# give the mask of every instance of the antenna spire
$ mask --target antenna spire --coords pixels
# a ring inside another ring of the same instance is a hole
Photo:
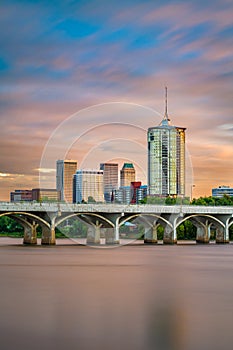
[[[168,112],[167,103],[168,105],[167,100],[167,86],[165,86],[165,111],[164,120],[165,118],[168,122],[169,119],[168,118]]]

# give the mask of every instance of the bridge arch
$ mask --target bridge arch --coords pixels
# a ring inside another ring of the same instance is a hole
[[[212,220],[211,224],[216,223],[217,223],[223,227],[224,228],[225,226],[223,222],[215,217],[212,216],[207,214],[191,214],[193,215],[186,216],[182,219],[176,223],[175,228],[175,229],[179,228],[177,227],[184,222],[193,218],[203,217],[210,218]]]
[[[13,212],[5,212],[0,214],[0,217],[5,216],[15,216],[20,217],[20,215],[24,215],[26,217],[33,219],[40,225],[44,225],[49,228],[50,226],[50,224],[45,220],[40,217],[39,217],[36,215],[26,212],[17,212],[11,211]]]
[[[158,219],[169,226],[173,229],[173,227],[171,223],[161,216],[156,214],[150,214],[138,213],[140,214],[135,214],[123,219],[124,220],[120,221],[119,226],[120,227],[128,221],[134,219],[132,218],[142,217],[142,218],[147,216],[154,217]]]
[[[65,216],[55,222],[55,227],[56,227],[63,222],[68,219],[74,217],[82,216],[83,215],[95,217],[101,219],[101,220],[106,222],[112,227],[114,227],[114,224],[109,220],[103,216],[102,216],[99,214],[95,213],[91,213],[87,212],[88,213],[81,212],[83,213],[73,213]]]

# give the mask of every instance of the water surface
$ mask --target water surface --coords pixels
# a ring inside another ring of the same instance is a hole
[[[190,350],[205,349],[218,350],[233,349],[233,245],[205,245],[151,246],[139,244],[112,249],[98,249],[82,246],[57,246],[53,247],[35,246],[0,246],[0,333],[1,349],[5,350],[50,349],[84,350],[98,349],[148,350],[153,349]]]

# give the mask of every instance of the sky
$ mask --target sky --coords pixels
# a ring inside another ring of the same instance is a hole
[[[102,161],[119,161],[120,167],[123,161],[134,161],[137,172],[137,179],[146,184],[147,148],[147,129],[160,123],[164,113],[164,87],[168,85],[168,113],[173,125],[186,127],[187,181],[187,194],[193,189],[193,197],[211,195],[211,188],[223,185],[233,186],[233,149],[232,145],[233,117],[233,0],[190,1],[130,0],[51,1],[1,0],[0,5],[0,194],[0,200],[9,200],[9,192],[18,189],[29,189],[39,187],[55,187],[55,174],[56,160],[63,157],[77,159],[79,167],[97,168]]]

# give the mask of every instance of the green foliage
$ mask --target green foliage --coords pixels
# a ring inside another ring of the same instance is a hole
[[[158,240],[163,240],[164,231],[164,227],[160,225],[159,225],[157,229],[157,236]]]
[[[177,239],[180,240],[195,240],[196,238],[196,230],[197,230],[195,226],[188,220],[187,220],[178,226],[177,231]]]
[[[139,204],[147,204],[147,197],[145,197],[141,200],[139,200]]]
[[[233,206],[233,197],[227,196],[229,195],[224,195],[223,197],[219,198],[210,196],[208,197],[201,197],[197,199],[194,198],[191,203],[193,205],[213,206]]]
[[[23,233],[24,231],[23,227],[15,220],[7,216],[3,216],[1,217],[0,218],[0,233],[11,234],[15,233],[13,232]]]
[[[141,199],[140,204],[144,204],[169,205],[187,205],[192,204],[192,205],[213,206],[233,206],[233,197],[227,196],[229,195],[225,195],[221,198],[213,197],[212,196],[206,197],[194,198],[191,203],[189,197],[172,197],[170,196],[166,197],[152,196],[148,196],[142,200]]]
[[[91,196],[89,196],[88,199],[88,203],[96,203],[96,200]]]
[[[138,233],[139,237],[144,237],[145,229],[144,225],[143,224],[139,224],[138,227]]]
[[[232,224],[229,229],[229,238],[232,242],[233,238],[233,224]]]
[[[72,218],[68,220],[67,220],[57,227],[58,231],[67,237],[74,237],[72,238],[79,237],[86,237],[88,228],[87,225],[80,221],[80,220],[76,218]],[[56,235],[57,237],[57,232]]]
[[[189,197],[174,197],[170,196],[166,197],[152,196],[148,196],[139,202],[141,203],[139,204],[147,204],[166,205],[186,205],[190,204],[190,200]]]
[[[190,204],[190,200],[189,197],[172,197],[168,196],[165,200],[165,204],[168,205],[186,205]]]
[[[196,227],[188,220],[186,220],[186,221],[179,225],[177,229],[177,239],[180,240],[195,240],[196,238]],[[160,225],[159,225],[157,229],[157,236],[158,240],[163,240],[164,232],[164,227]]]
[[[146,202],[147,204],[151,204],[164,205],[165,203],[166,198],[165,197],[151,196],[147,196],[147,200]]]

